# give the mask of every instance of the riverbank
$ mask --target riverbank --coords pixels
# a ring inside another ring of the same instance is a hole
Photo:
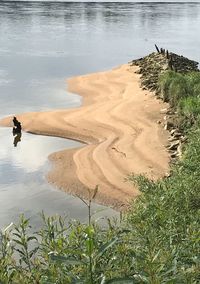
[[[86,144],[81,148],[70,150],[66,150],[50,155],[50,160],[54,162],[52,170],[48,175],[48,180],[63,190],[73,194],[77,194],[83,198],[87,198],[88,194],[87,188],[94,189],[97,184],[99,189],[94,201],[120,209],[127,205],[130,200],[139,194],[137,188],[125,181],[126,176],[131,173],[138,174],[143,174],[154,180],[162,177],[168,172],[169,166],[169,156],[165,148],[167,141],[168,134],[158,122],[164,120],[164,114],[161,114],[160,110],[166,107],[166,104],[157,99],[151,92],[144,90],[140,87],[140,75],[135,73],[139,67],[126,64],[109,71],[96,73],[72,78],[68,80],[68,85],[69,91],[80,94],[83,98],[83,106],[75,109],[21,114],[16,117],[21,121],[24,130],[36,134],[57,136],[81,141]],[[11,126],[12,118],[9,117],[2,120],[0,123],[5,126]]]

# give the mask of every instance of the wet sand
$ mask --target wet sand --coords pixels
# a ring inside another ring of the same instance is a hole
[[[68,88],[70,92],[77,93],[83,96],[83,104],[80,108],[42,112],[34,112],[17,115],[18,120],[22,122],[23,130],[37,134],[63,137],[81,141],[86,144],[82,148],[66,150],[51,154],[49,158],[53,163],[52,171],[48,174],[48,181],[65,191],[84,198],[88,198],[88,189],[93,190],[98,184],[98,192],[95,198],[95,202],[114,207],[119,210],[127,206],[129,201],[140,194],[137,188],[125,180],[129,173],[143,174],[152,179],[157,179],[163,177],[169,169],[169,156],[165,148],[168,134],[158,122],[164,120],[160,110],[168,106],[156,98],[153,93],[140,88],[140,75],[136,74],[137,67],[126,64],[109,71],[74,77],[68,80]],[[0,125],[12,126],[12,116],[0,121]]]

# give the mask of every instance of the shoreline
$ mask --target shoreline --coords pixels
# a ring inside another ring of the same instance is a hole
[[[23,130],[36,134],[62,137],[79,141],[86,144],[81,148],[66,150],[51,154],[49,158],[53,163],[52,169],[48,174],[47,179],[57,187],[67,192],[88,199],[88,188],[93,189],[98,185],[99,189],[94,202],[109,206],[119,210],[126,208],[130,200],[135,198],[141,193],[129,183],[124,181],[127,175],[131,173],[144,175],[152,179],[158,179],[166,175],[169,169],[169,155],[166,148],[168,134],[157,121],[164,119],[164,115],[160,113],[161,109],[166,108],[167,104],[162,102],[155,97],[153,93],[146,90],[142,90],[140,86],[140,75],[135,73],[138,67],[125,64],[111,70],[75,77],[68,79],[68,90],[73,93],[77,93],[83,97],[83,105],[77,108],[42,112],[34,112],[17,115],[18,120],[22,122]],[[12,118],[8,117],[0,121],[2,126],[11,126]]]

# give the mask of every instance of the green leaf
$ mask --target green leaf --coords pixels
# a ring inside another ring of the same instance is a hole
[[[85,231],[87,232],[85,233],[89,236],[87,237],[92,237],[94,234],[95,233],[94,228],[93,226],[88,226]]]
[[[17,236],[20,240],[21,239],[21,235],[17,233],[13,233],[13,235]]]
[[[77,260],[73,258],[59,255],[50,254],[50,257],[52,261],[64,263],[70,265],[81,265],[86,264],[83,261]]]
[[[92,239],[87,239],[86,242],[86,246],[88,255],[89,255],[93,252],[94,248],[94,243]]]
[[[37,238],[35,236],[31,236],[27,238],[27,240],[28,242],[32,240],[36,240],[37,242]]]
[[[13,241],[22,246],[24,246],[24,243],[16,239],[13,239]]]
[[[112,284],[110,283],[115,284],[134,284],[134,280],[130,278],[124,277],[126,278],[118,278],[112,279],[107,281],[106,284]]]
[[[10,228],[14,225],[12,221],[6,228],[2,230],[3,234],[7,233],[5,232],[11,229]]]
[[[105,251],[109,249],[108,248],[112,247],[117,241],[118,239],[119,238],[115,237],[114,238],[110,240],[110,241],[103,245],[99,248],[99,252],[97,256],[98,257],[102,256]]]
[[[160,253],[160,249],[154,257],[152,261],[153,262],[157,259]]]
[[[22,255],[26,254],[25,253],[24,251],[17,248],[18,249],[14,249]]]
[[[30,259],[35,253],[36,255],[37,250],[38,252],[39,247],[34,248],[29,254]]]

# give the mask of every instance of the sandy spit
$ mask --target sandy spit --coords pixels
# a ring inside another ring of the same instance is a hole
[[[152,92],[140,89],[140,75],[136,74],[137,67],[126,64],[111,70],[72,78],[68,80],[68,91],[80,94],[83,98],[83,106],[74,109],[58,110],[43,112],[34,112],[17,115],[18,119],[22,122],[23,130],[37,134],[63,137],[78,140],[86,143],[80,149],[66,150],[51,154],[49,158],[53,163],[52,171],[48,175],[48,181],[65,191],[86,198],[88,197],[88,189],[92,190],[98,185],[99,189],[95,199],[96,202],[111,206],[119,210],[127,206],[128,202],[139,194],[138,189],[124,179],[129,173],[144,174],[153,180],[163,177],[169,169],[169,157],[165,147],[167,143],[167,133],[158,122],[163,120],[163,115],[159,112],[167,105],[156,99]],[[8,117],[0,121],[2,126],[12,126],[12,117]]]

